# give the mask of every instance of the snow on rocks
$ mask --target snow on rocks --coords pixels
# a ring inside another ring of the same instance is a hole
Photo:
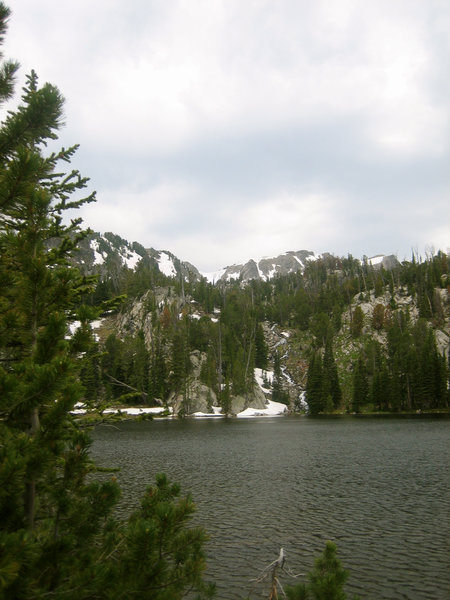
[[[384,257],[384,255],[377,255],[368,259],[368,262],[371,266],[380,265],[382,264]]]
[[[106,409],[102,412],[105,414],[124,414],[131,415],[154,414],[160,414],[167,410],[165,407],[127,407],[125,408],[114,408]],[[169,407],[169,413],[171,410]]]
[[[284,404],[276,402],[269,400],[266,408],[262,409],[248,408],[241,412],[236,415],[239,418],[249,418],[265,416],[279,416],[284,415],[287,411],[287,406]]]
[[[124,414],[132,416],[137,416],[147,414],[159,415],[167,410],[172,414],[172,409],[169,407],[168,409],[164,407],[126,407],[116,408],[112,407],[101,412],[108,415],[115,414]],[[85,405],[85,404],[79,402],[75,405],[73,410],[69,412],[74,415],[81,415],[85,414],[89,412]]]
[[[256,381],[259,386],[264,393],[267,393],[268,391],[267,387],[264,387],[265,383],[271,384],[273,380],[273,371],[266,371],[259,368],[255,368],[254,371]]]
[[[160,256],[158,261],[159,269],[163,274],[169,277],[175,277],[177,274],[177,272],[172,259],[165,251],[161,251]]]
[[[105,262],[105,258],[99,248],[99,242],[96,240],[92,240],[90,244],[90,246],[94,254],[94,260],[93,264],[96,265],[101,265]]]
[[[138,263],[142,258],[140,255],[133,250],[131,251],[124,247],[121,247],[120,250],[124,263],[129,269],[135,269]]]
[[[221,279],[221,278],[224,274],[226,270],[226,268],[222,268],[222,269],[212,272],[205,273],[201,274],[206,278],[209,283],[215,283]]]
[[[205,418],[223,417],[222,411],[222,407],[214,406],[212,406],[212,413],[207,413],[199,411],[192,414],[191,416],[198,418]]]

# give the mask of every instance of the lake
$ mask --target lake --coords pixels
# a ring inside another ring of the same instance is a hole
[[[149,422],[126,422],[115,426],[101,425],[94,432],[93,456],[99,465],[122,467],[118,477],[124,491],[120,511],[124,514],[137,505],[146,485],[154,483],[155,473],[165,472],[170,480],[180,483],[183,491],[191,493],[197,506],[195,521],[209,532],[207,576],[217,584],[217,599],[241,599],[252,590],[255,597],[267,597],[267,588],[253,582],[267,565],[277,558],[282,546],[286,556],[285,570],[296,574],[308,572],[328,539],[337,542],[339,559],[351,573],[346,589],[350,596],[355,593],[366,599],[447,600],[450,596],[449,572],[450,424],[449,419],[353,417],[337,418],[271,417],[251,419],[166,420]],[[284,585],[296,583],[287,573],[280,578]]]

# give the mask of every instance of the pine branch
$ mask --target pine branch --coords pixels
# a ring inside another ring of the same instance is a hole
[[[136,394],[140,395],[145,400],[147,400],[149,396],[147,393],[136,388],[119,380],[105,372],[105,376],[115,385],[119,387],[122,387],[130,390]]]

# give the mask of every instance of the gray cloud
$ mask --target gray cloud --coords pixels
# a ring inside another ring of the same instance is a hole
[[[449,48],[450,6],[437,0],[405,0],[376,2],[321,1],[239,2],[158,2],[102,0],[61,3],[56,0],[21,0],[15,3],[6,53],[22,61],[25,73],[33,66],[43,78],[58,85],[66,97],[67,125],[60,142],[82,144],[75,162],[98,191],[99,203],[82,211],[87,224],[100,231],[110,230],[149,246],[168,249],[207,271],[229,263],[299,248],[353,255],[398,252],[400,259],[427,244],[446,249],[450,239],[448,201],[449,183]]]

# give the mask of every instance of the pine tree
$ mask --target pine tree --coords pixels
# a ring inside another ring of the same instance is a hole
[[[229,379],[230,378],[226,377],[224,387],[220,397],[220,402],[222,409],[222,413],[225,415],[229,415],[231,410],[231,399],[230,384]]]
[[[232,394],[236,396],[245,394],[247,390],[246,381],[245,374],[246,376],[245,367],[245,352],[242,346],[235,347],[233,354],[231,377],[231,384]]]
[[[372,318],[372,327],[377,330],[381,330],[383,328],[384,324],[384,316],[385,310],[383,305],[379,303],[374,307]]]
[[[349,575],[348,571],[343,568],[337,556],[337,546],[332,542],[328,541],[323,552],[315,561],[314,567],[308,575],[308,582],[286,587],[286,597],[290,600],[346,600],[347,596],[344,590],[344,586],[347,580]]]
[[[258,324],[256,328],[255,339],[255,367],[265,370],[267,369],[268,359],[268,347],[264,337],[264,332],[261,323]]]
[[[123,355],[124,343],[113,333],[108,336],[105,342],[103,354],[101,358],[101,368],[103,381],[107,400],[117,399],[123,394],[123,388],[119,382],[124,382],[125,378]]]
[[[336,409],[341,405],[342,399],[342,394],[340,386],[337,368],[332,349],[332,340],[330,336],[326,341],[323,362],[324,395],[330,399],[331,409]]]
[[[143,331],[139,330],[137,335],[130,340],[133,349],[132,362],[132,371],[130,375],[130,385],[137,390],[141,394],[136,396],[137,401],[147,403],[147,396],[149,372],[149,354],[147,350]]]
[[[166,401],[169,389],[166,362],[161,338],[157,331],[155,332],[152,341],[152,347],[150,355],[149,393],[150,402],[155,399]]]
[[[216,360],[213,346],[211,344],[208,349],[206,356],[206,360],[202,364],[200,376],[201,381],[211,389],[218,395],[219,391]]]
[[[388,411],[391,403],[390,398],[390,382],[389,373],[386,365],[386,361],[382,358],[381,358],[376,370],[374,372],[371,380],[369,397],[370,401],[375,409],[381,411]]]
[[[343,587],[348,577],[348,572],[341,565],[336,556],[336,545],[331,542],[327,542],[324,552],[320,557],[316,559],[313,571],[309,575],[310,584],[309,586],[314,599],[321,600],[345,600],[346,596]]]
[[[93,344],[85,353],[81,364],[80,373],[80,377],[84,390],[83,398],[85,402],[91,405],[96,404],[98,399],[101,399],[104,394],[101,378],[101,368],[100,361],[101,355],[97,344]]]
[[[326,341],[330,336],[331,330],[332,329],[329,317],[326,313],[320,312],[313,317],[311,325],[311,329],[316,339],[316,343],[319,348],[325,345]]]
[[[359,304],[355,309],[353,313],[352,318],[350,329],[352,337],[359,337],[362,332],[364,321],[364,314]]]
[[[0,598],[62,598],[69,600],[124,598],[180,598],[186,588],[207,593],[202,581],[204,532],[186,527],[193,508],[189,499],[177,501],[179,490],[159,478],[156,490],[150,489],[139,512],[127,523],[113,521],[111,514],[120,492],[114,479],[101,483],[85,477],[92,469],[89,453],[90,438],[71,413],[76,403],[85,397],[79,374],[84,354],[93,340],[90,323],[96,312],[82,304],[82,298],[94,287],[69,263],[83,234],[80,218],[64,223],[64,212],[94,200],[95,193],[79,198],[88,181],[75,171],[65,174],[59,164],[70,162],[76,147],[44,156],[46,141],[55,139],[62,120],[63,100],[57,88],[46,83],[41,88],[33,71],[27,80],[19,109],[9,112],[0,130],[0,344]],[[14,65],[6,62],[0,70],[0,93],[3,100],[10,96]],[[4,34],[9,13],[0,1],[0,35]],[[69,332],[69,326],[77,322],[76,331]]]
[[[365,365],[361,355],[360,355],[354,368],[353,379],[352,402],[352,410],[357,413],[359,413],[361,409],[368,401],[368,383]]]
[[[324,410],[325,406],[323,398],[323,373],[322,358],[320,352],[314,352],[311,357],[308,368],[306,390],[305,398],[308,405],[309,414],[314,415],[318,414]]]

